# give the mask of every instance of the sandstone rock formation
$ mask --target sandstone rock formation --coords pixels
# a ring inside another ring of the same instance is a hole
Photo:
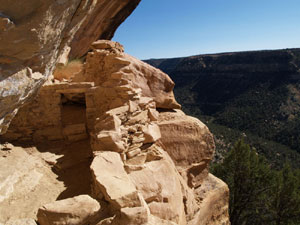
[[[186,115],[180,110],[172,112],[161,112],[159,116],[159,125],[162,135],[161,141],[164,145],[166,150],[174,161],[179,171],[191,188],[196,188],[200,186],[203,180],[208,174],[208,165],[214,153],[214,141],[212,136],[205,125],[197,119]],[[179,135],[181,138],[177,139]]]
[[[40,206],[38,221],[41,225],[56,224],[64,224],[68,214],[77,214],[76,210],[70,210],[68,202],[78,203],[76,195],[89,194],[94,200],[82,201],[88,205],[97,200],[101,206],[96,221],[89,220],[91,224],[134,225],[170,225],[229,224],[228,211],[228,189],[226,184],[208,173],[208,164],[212,157],[214,150],[213,138],[206,126],[198,120],[185,115],[181,110],[173,95],[174,82],[164,73],[124,53],[123,47],[117,43],[109,41],[97,41],[92,44],[93,51],[88,53],[82,72],[64,81],[55,80],[43,86],[36,99],[21,109],[13,120],[6,134],[1,137],[2,140],[29,142],[35,145],[46,146],[42,153],[43,159],[59,173],[63,173],[74,170],[73,175],[80,162],[82,171],[87,168],[91,170],[80,177],[81,185],[87,184],[90,188],[89,193],[84,189],[79,192],[73,189],[66,196],[67,200],[50,202],[50,205]],[[90,211],[79,218],[92,218],[98,207],[91,207]],[[55,151],[54,146],[64,146],[68,143],[72,146]],[[81,143],[90,144],[89,148]],[[64,180],[65,185],[71,181]],[[0,217],[0,222],[6,222]],[[58,154],[64,155],[61,159]],[[78,187],[78,183],[73,183]]]
[[[71,44],[72,48],[71,56],[76,57],[80,57],[88,51],[91,43],[99,38],[110,39],[116,29],[138,4],[140,0],[71,0],[73,1],[59,0],[54,1],[46,0],[32,0],[24,2],[19,1],[11,2],[4,0],[0,0],[0,107],[0,134],[5,132],[11,120],[17,112],[17,109],[33,96],[52,73],[58,59],[66,50]]]
[[[62,224],[75,225],[87,225],[95,222],[100,211],[100,206],[98,202],[87,195],[81,195],[73,198],[57,201],[53,203],[50,203],[40,208],[37,215],[40,224],[50,225],[54,224],[59,225],[59,224],[64,225]]]

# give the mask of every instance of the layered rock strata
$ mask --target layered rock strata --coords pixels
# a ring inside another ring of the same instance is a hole
[[[26,101],[32,98],[42,85],[52,73],[60,56],[67,52],[70,45],[72,46],[71,56],[76,57],[80,57],[88,51],[91,43],[99,38],[110,39],[116,29],[120,24],[136,7],[140,0],[71,0],[73,1],[59,0],[54,1],[46,0],[30,0],[25,3],[20,1],[10,2],[4,0],[0,0],[0,111],[0,134],[5,132],[11,120],[17,112],[18,108],[23,105]]]
[[[208,173],[208,164],[212,157],[214,150],[213,138],[206,126],[197,119],[187,116],[180,110],[180,106],[174,98],[173,91],[174,83],[166,74],[124,53],[123,47],[117,43],[109,41],[97,41],[92,44],[93,51],[88,53],[82,74],[76,77],[76,82],[69,81],[50,84],[43,87],[35,101],[21,109],[13,121],[9,130],[2,138],[6,140],[29,140],[35,142],[71,141],[90,140],[92,157],[90,165],[91,179],[91,195],[95,200],[89,200],[90,204],[96,200],[100,203],[100,208],[91,207],[90,212],[81,216],[79,212],[70,210],[68,205],[63,202],[54,202],[39,209],[38,221],[41,225],[52,224],[65,224],[66,213],[75,213],[71,216],[85,219],[66,223],[75,224],[151,225],[168,224],[172,225],[229,224],[228,215],[228,188],[223,182]],[[95,211],[99,211],[97,221],[86,219],[94,217]],[[64,201],[69,202],[78,202],[75,197]],[[67,111],[74,112],[73,116]],[[45,101],[51,96],[51,100]]]

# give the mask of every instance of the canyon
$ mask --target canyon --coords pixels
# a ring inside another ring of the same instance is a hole
[[[222,160],[222,156],[232,144],[242,136],[254,147],[269,160],[270,164],[279,168],[288,160],[295,168],[299,168],[300,157],[299,140],[299,112],[300,100],[299,96],[300,74],[300,49],[289,49],[250,51],[200,55],[178,58],[145,60],[150,64],[169,74],[176,84],[174,91],[177,100],[182,106],[184,112],[194,116],[205,122],[215,136],[217,147],[217,155]]]
[[[25,8],[20,3],[10,4],[0,1],[1,28],[0,39],[5,41],[0,44],[1,57],[0,106],[1,132],[0,141],[0,224],[11,225],[27,224],[54,225],[68,224],[73,225],[157,225],[161,224],[180,225],[210,225],[229,224],[228,207],[229,190],[225,183],[209,173],[209,163],[212,159],[215,147],[213,137],[208,128],[200,121],[183,113],[173,94],[174,83],[167,74],[125,53],[122,45],[116,42],[97,39],[111,39],[115,30],[120,24],[138,5],[139,1],[54,1],[37,1],[29,1]],[[33,33],[24,35],[24,31]]]

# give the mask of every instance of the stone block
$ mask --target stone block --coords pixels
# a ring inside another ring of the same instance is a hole
[[[76,197],[58,201],[51,203],[45,205],[38,210],[37,218],[40,225],[88,225],[94,222],[97,217],[100,210],[100,204],[89,196],[87,195],[76,196]]]
[[[124,168],[124,165],[119,154],[114,152],[100,152],[96,154],[94,159],[91,165],[91,169],[93,176],[93,188],[95,197],[103,195],[107,201],[111,203],[114,208],[118,209],[126,207],[137,207],[141,206],[141,201],[137,191],[134,185],[131,181],[129,177]]]

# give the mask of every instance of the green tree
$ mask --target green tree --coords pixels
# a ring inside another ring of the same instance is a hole
[[[300,176],[299,171],[293,171],[289,164],[285,164],[284,168],[281,171],[277,172],[274,180],[274,184],[272,190],[270,198],[270,202],[268,206],[268,210],[271,214],[270,218],[274,221],[272,224],[279,225],[300,225]]]
[[[264,216],[268,199],[268,193],[270,192],[272,185],[272,172],[269,167],[264,158],[258,155],[254,148],[250,148],[250,145],[245,144],[243,140],[239,140],[225,158],[222,164],[219,164],[212,167],[212,172],[218,177],[224,180],[228,184],[230,191],[230,203],[229,211],[231,223],[233,225],[242,225],[265,224],[265,220]]]

